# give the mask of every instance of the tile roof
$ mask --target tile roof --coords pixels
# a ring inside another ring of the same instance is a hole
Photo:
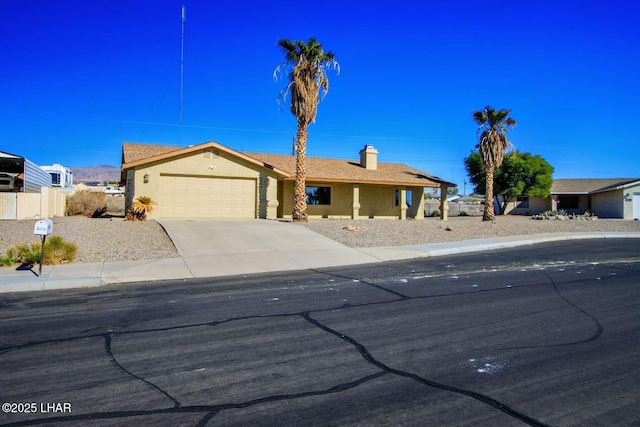
[[[403,164],[381,162],[377,163],[378,170],[368,170],[360,166],[358,161],[311,157],[307,157],[307,180],[326,182],[345,182],[434,187],[442,185],[451,186],[456,185]],[[161,158],[170,158],[172,153],[179,154],[211,146],[218,147],[233,155],[248,158],[265,167],[275,170],[286,179],[292,179],[295,175],[295,156],[260,153],[254,153],[238,152],[214,142],[210,142],[201,145],[184,148],[168,146],[128,143],[123,143],[122,162],[123,166],[143,164],[145,159],[154,160]]]
[[[360,166],[359,161],[312,157],[306,157],[307,181],[368,183],[385,184],[408,185],[431,187],[439,187],[440,185],[455,186],[454,184],[405,165],[396,163],[377,162],[377,170],[368,170]],[[243,153],[249,156],[289,173],[292,180],[295,175],[295,165],[296,157],[291,155],[282,155],[258,153]]]
[[[122,156],[122,163],[125,164],[167,153],[181,149],[181,147],[161,145],[156,145],[133,143],[127,142],[123,143]]]
[[[607,178],[605,179],[554,179],[550,192],[553,194],[586,194],[603,191],[636,182],[640,182],[640,178]]]

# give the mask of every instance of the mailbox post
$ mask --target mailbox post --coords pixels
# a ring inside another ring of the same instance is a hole
[[[49,219],[42,219],[44,220],[37,221],[34,228],[34,234],[41,236],[41,252],[39,262],[39,271],[38,275],[41,276],[42,264],[43,260],[46,237],[52,233],[52,221]]]

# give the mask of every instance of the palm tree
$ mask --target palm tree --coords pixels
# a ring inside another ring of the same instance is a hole
[[[288,75],[289,84],[280,92],[279,101],[289,104],[290,110],[297,120],[297,143],[296,172],[294,186],[294,204],[292,216],[293,221],[307,221],[306,184],[306,153],[307,131],[308,125],[316,120],[317,108],[320,101],[320,89],[323,97],[328,92],[329,86],[326,70],[333,69],[339,74],[339,65],[332,52],[326,52],[322,49],[322,45],[313,38],[309,38],[307,43],[298,40],[280,39],[277,43],[285,55],[285,61],[277,67],[273,74],[276,81],[279,73],[283,72]]]
[[[493,196],[494,174],[495,168],[502,164],[504,154],[511,144],[507,139],[506,135],[508,132],[507,126],[516,126],[516,121],[508,116],[511,110],[505,109],[497,110],[490,106],[486,106],[483,110],[473,112],[472,116],[474,120],[479,126],[477,131],[480,135],[476,148],[479,150],[484,168],[486,169],[486,179],[485,206],[483,216],[483,221],[491,221],[495,220],[495,216],[493,202]]]

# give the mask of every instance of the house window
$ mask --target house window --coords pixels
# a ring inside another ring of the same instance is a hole
[[[306,187],[307,203],[309,205],[331,205],[331,187]]]
[[[411,207],[412,205],[412,190],[406,190],[406,201],[407,207]],[[400,190],[396,190],[395,193],[395,204],[396,208],[399,204],[400,196]]]
[[[559,200],[558,209],[578,209],[579,207],[579,197],[577,196],[559,196]]]
[[[50,173],[52,180],[52,185],[60,185],[60,177],[61,177],[60,173],[54,172],[50,172]]]
[[[518,196],[516,200],[516,208],[520,208],[524,209],[529,208],[529,197],[519,196]]]

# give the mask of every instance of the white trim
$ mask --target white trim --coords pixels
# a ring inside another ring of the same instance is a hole
[[[592,191],[590,194],[600,193],[619,190],[631,187],[640,186],[640,180],[636,181],[634,181],[626,184],[615,186],[617,187],[609,187]]]

